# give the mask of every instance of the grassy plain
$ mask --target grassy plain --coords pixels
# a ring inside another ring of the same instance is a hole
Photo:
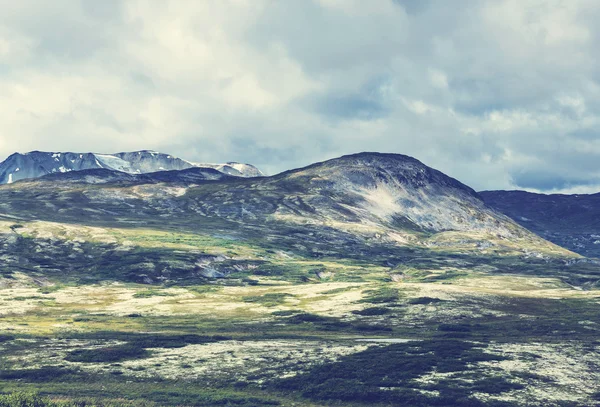
[[[84,405],[213,406],[373,406],[590,406],[599,404],[600,362],[600,292],[594,284],[599,279],[597,269],[573,256],[564,261],[562,251],[549,244],[530,257],[511,242],[495,243],[494,248],[481,247],[462,233],[418,238],[422,242],[383,251],[376,239],[367,254],[340,256],[333,245],[330,252],[315,251],[298,239],[271,244],[268,236],[248,234],[243,238],[209,229],[196,233],[165,228],[89,226],[54,222],[6,220],[0,223],[3,248],[0,283],[0,393],[0,406],[37,397],[19,393],[36,391],[45,405]]]

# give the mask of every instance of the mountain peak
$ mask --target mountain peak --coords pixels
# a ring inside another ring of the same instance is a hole
[[[374,222],[383,221],[390,224],[399,222],[411,225],[422,230],[477,230],[510,235],[513,228],[505,218],[487,207],[474,190],[455,179],[427,166],[418,160],[406,155],[366,152],[344,156],[280,174],[274,178],[288,183],[290,189],[295,188],[305,191],[327,191],[328,196],[335,196],[342,204],[335,204],[335,212],[351,212],[361,219]]]
[[[373,187],[379,183],[391,183],[418,188],[434,185],[461,190],[465,193],[479,199],[477,193],[471,188],[457,180],[448,176],[441,172],[426,165],[420,161],[410,156],[400,154],[372,152],[362,152],[343,156],[314,164],[301,169],[289,171],[283,174],[290,176],[294,173],[298,176],[307,175],[317,175],[323,179],[329,179],[355,186]]]
[[[374,152],[372,151],[366,151],[362,152],[354,153],[344,155],[334,160],[350,159],[354,158],[371,159],[383,159],[402,160],[413,161],[421,163],[418,159],[408,155],[397,153]]]

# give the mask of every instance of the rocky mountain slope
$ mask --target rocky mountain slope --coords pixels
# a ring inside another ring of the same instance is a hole
[[[78,184],[106,184],[112,186],[129,186],[147,184],[167,183],[171,184],[194,185],[206,181],[213,181],[229,179],[234,177],[212,168],[193,167],[183,170],[160,171],[138,174],[133,174],[107,169],[91,169],[61,173],[52,173],[46,175],[37,180],[46,185],[52,185],[52,182]]]
[[[150,191],[143,198],[136,195],[139,184],[174,183],[196,184],[182,192],[183,196],[168,204],[161,216],[166,217],[183,214],[197,214],[241,222],[284,221],[294,223],[324,224],[330,222],[376,226],[416,232],[473,231],[490,233],[499,236],[524,235],[525,231],[508,218],[487,207],[472,189],[410,157],[394,154],[364,153],[338,158],[274,176],[246,180],[228,176],[217,170],[209,168],[190,168],[180,171],[166,171],[144,174],[136,174],[105,169],[86,170],[60,173],[56,172],[35,180],[13,186],[10,190],[23,193],[46,190],[81,190],[90,199],[81,203],[73,202],[72,209],[82,205],[93,205],[99,209],[116,199],[132,201],[132,205],[141,198],[140,206],[154,205]],[[105,189],[89,188],[84,184],[105,184]],[[134,168],[148,170],[143,161]],[[114,183],[130,188],[111,188]],[[159,193],[163,187],[158,185],[153,189]],[[15,206],[9,212],[19,211]],[[64,202],[69,195],[60,197]],[[216,180],[221,182],[203,183]]]
[[[526,228],[538,234],[546,239],[580,254],[591,257],[600,257],[600,194],[584,195],[562,195],[558,194],[550,195],[538,194],[521,191],[485,191],[479,193],[487,204],[510,217]]]
[[[472,189],[411,157],[395,154],[363,153],[342,157],[284,173],[252,185],[253,190],[264,195],[273,190],[278,191],[281,204],[275,211],[275,215],[303,216],[314,219],[331,219],[354,222],[381,224],[402,229],[436,232],[449,231],[484,231],[504,236],[522,232],[510,220],[487,207]]]
[[[135,175],[99,169],[66,173],[55,173],[41,178],[0,186],[0,214],[8,214],[19,219],[74,223],[97,225],[140,225],[190,231],[200,230],[245,239],[258,239],[266,244],[293,248],[317,256],[334,253],[340,256],[367,255],[375,250],[384,253],[382,260],[396,257],[395,250],[404,250],[408,247],[462,252],[493,253],[510,253],[521,256],[572,255],[529,232],[510,219],[487,206],[472,189],[410,157],[394,154],[364,153],[342,157],[270,177],[252,178],[231,177],[212,169],[191,169]]]
[[[129,174],[142,174],[161,171],[182,170],[196,167],[205,168],[211,168],[225,174],[241,177],[250,177],[263,176],[259,169],[249,164],[232,163],[222,164],[210,164],[192,163],[168,154],[145,150],[133,152],[124,152],[113,154],[83,153],[59,153],[35,151],[24,154],[16,153],[8,157],[4,162],[0,163],[0,184],[8,184],[24,179],[37,178],[49,174],[95,169],[105,169],[123,172]]]

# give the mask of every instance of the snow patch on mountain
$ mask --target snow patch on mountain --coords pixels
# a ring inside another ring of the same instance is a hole
[[[212,168],[226,174],[241,177],[261,177],[266,176],[259,169],[252,165],[234,162],[229,162],[225,164],[207,163],[190,163],[194,166],[206,168]]]
[[[102,164],[106,167],[119,171],[123,172],[132,173],[133,171],[131,167],[131,163],[112,155],[102,154],[94,154],[98,162]]]

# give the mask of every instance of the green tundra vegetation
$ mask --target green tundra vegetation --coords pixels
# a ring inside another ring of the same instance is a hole
[[[463,310],[439,322],[433,310],[411,308],[425,306],[401,301],[363,309],[345,316],[323,315],[285,310],[270,312],[273,306],[265,305],[262,327],[255,322],[243,322],[247,309],[228,323],[212,324],[200,315],[129,316],[93,315],[82,321],[67,320],[63,317],[32,315],[10,336],[2,337],[3,362],[0,377],[4,392],[37,391],[57,405],[86,401],[90,405],[138,405],[142,402],[156,405],[334,405],[338,402],[350,402],[359,405],[389,404],[466,406],[479,405],[518,405],[529,397],[527,392],[540,387],[554,392],[546,394],[560,400],[569,390],[563,383],[594,388],[594,361],[588,353],[598,348],[597,336],[569,316],[576,315],[592,322],[598,319],[592,303],[582,298],[555,299],[541,302],[517,297],[487,308],[486,312],[505,313],[490,321],[475,313],[476,309],[463,305]],[[192,334],[138,333],[146,329],[155,332],[159,326],[163,332],[220,332],[213,336]],[[540,320],[532,324],[509,312],[517,309]],[[585,405],[590,401],[572,400],[561,405]],[[402,343],[386,343],[386,339],[401,337],[408,340]],[[124,319],[132,319],[142,325],[130,326]],[[109,331],[107,324],[122,329]],[[551,313],[545,318],[542,309],[548,309]],[[363,312],[375,308],[386,312]],[[429,320],[423,328],[414,325]],[[358,342],[366,337],[376,342]]]
[[[241,267],[224,278],[192,281],[140,283],[109,268],[90,276],[74,273],[28,273],[25,269],[4,273],[0,293],[0,392],[0,406],[326,406],[330,405],[489,406],[553,405],[588,406],[597,403],[598,363],[600,317],[597,311],[600,291],[574,289],[571,281],[590,279],[588,272],[563,278],[564,269],[552,263],[522,260],[522,273],[510,258],[475,259],[467,266],[442,253],[400,269],[335,257],[307,258],[296,255],[291,260],[274,250],[247,242],[218,246],[222,241],[202,236],[194,241],[192,237],[171,232],[160,244],[190,245],[212,255],[234,251],[255,267]],[[26,225],[18,230],[38,232],[61,225]],[[156,233],[143,230],[144,246],[151,246]],[[503,272],[491,272],[479,264],[507,265]],[[125,232],[102,228],[95,233],[117,236]],[[120,253],[113,252],[115,267],[123,267]],[[135,246],[123,258],[146,249]],[[546,271],[535,276],[531,268]],[[272,272],[280,263],[282,273]]]

